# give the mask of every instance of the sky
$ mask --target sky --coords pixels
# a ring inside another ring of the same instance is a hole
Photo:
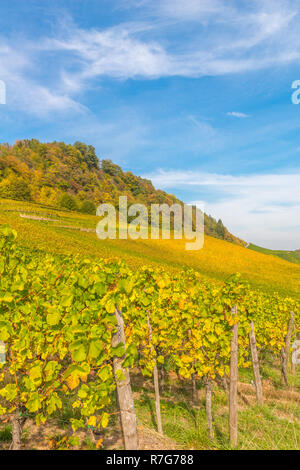
[[[172,193],[187,203],[204,204],[205,211],[223,222],[231,232],[247,241],[269,248],[290,250],[300,248],[300,109],[297,90],[291,87],[300,77],[300,0],[25,0],[0,0],[0,82],[6,86],[6,104],[0,104],[0,142],[14,143],[18,139],[37,138],[44,142],[61,141],[72,143],[78,140],[94,146],[99,158],[110,158],[124,169],[151,179],[156,187]]]

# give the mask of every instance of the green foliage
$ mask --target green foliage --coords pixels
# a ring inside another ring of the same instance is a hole
[[[84,200],[80,207],[80,211],[87,214],[95,215],[96,213],[96,208],[95,204],[92,201]]]
[[[78,208],[76,200],[73,196],[67,193],[64,193],[61,197],[59,201],[59,204],[61,208],[67,209],[73,211],[74,211]]]
[[[86,162],[88,166],[89,169],[94,168],[99,168],[99,161],[95,152],[95,148],[93,146],[84,144],[84,143],[79,142],[75,142],[74,147],[78,149],[80,152],[83,158],[84,162]]]
[[[217,223],[216,232],[220,238],[224,238],[225,232],[225,228],[220,218]]]
[[[7,198],[23,200],[31,200],[30,188],[28,184],[22,177],[17,175],[11,172],[7,177],[2,180],[0,184],[0,195]]]
[[[107,159],[106,160],[102,160],[101,165],[103,172],[111,176],[117,176],[121,174],[122,172],[121,168],[117,165],[112,162],[111,160]]]

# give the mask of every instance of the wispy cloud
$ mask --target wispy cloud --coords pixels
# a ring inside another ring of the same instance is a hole
[[[102,76],[109,76],[115,78],[121,79],[145,77],[148,78],[156,78],[160,76],[167,75],[170,67],[170,60],[164,48],[158,43],[152,40],[144,41],[138,38],[139,34],[149,30],[148,24],[126,24],[102,30],[84,30],[71,26],[67,31],[65,37],[60,38],[50,39],[44,43],[45,49],[56,51],[64,51],[74,56],[74,63],[78,65],[78,69],[77,79],[80,81]],[[76,78],[76,72],[73,77]]]
[[[147,17],[147,13],[143,13],[143,21],[137,20],[102,30],[84,30],[72,25],[64,31],[66,36],[47,41],[49,49],[67,52],[80,60],[81,70],[77,77],[79,81],[95,77],[108,76],[121,79],[134,78],[153,78],[173,76],[196,77],[244,72],[292,62],[300,58],[300,48],[296,40],[298,33],[298,11],[295,4],[291,5],[275,0],[271,8],[267,1],[254,2],[250,13],[238,8],[238,3],[234,2],[232,7],[228,8],[228,2],[220,1],[201,2],[192,0],[186,2],[165,0],[155,8],[150,3],[148,15],[157,13],[158,21],[150,22],[151,16]],[[200,24],[193,33],[186,34],[189,30],[188,21],[195,21]],[[175,37],[172,33],[175,21],[179,34]],[[147,2],[143,6],[144,11]]]
[[[204,122],[209,120],[209,119],[201,117],[202,118],[198,119],[194,116],[189,114],[188,118],[194,125],[199,132],[204,136],[208,139],[215,137],[217,133],[213,126],[206,122]]]
[[[197,192],[200,197],[202,205],[204,200],[206,212],[222,219],[232,232],[249,242],[275,249],[300,249],[300,169],[291,174],[258,174],[239,176],[204,173],[200,171],[171,171],[160,170],[155,173],[147,175],[157,187],[167,190],[182,189],[188,188],[192,190],[196,198],[188,203],[197,204]]]
[[[1,45],[0,48],[0,73],[1,79],[5,82],[7,89],[7,106],[13,110],[21,110],[27,113],[45,117],[52,112],[64,112],[68,111],[77,112],[85,112],[86,108],[72,97],[69,89],[60,87],[58,83],[48,84],[38,78],[39,72],[36,62],[40,52],[38,45],[30,41],[24,42],[22,49],[18,43],[8,44],[7,40],[0,38]]]
[[[250,117],[250,115],[240,112],[236,112],[232,111],[234,112],[227,112],[226,115],[229,116],[240,118],[246,118]]]
[[[0,49],[0,67],[1,79],[7,78],[7,83],[14,86],[14,105],[36,114],[45,115],[49,112],[58,111],[84,112],[84,108],[80,104],[82,93],[94,86],[96,81],[105,77],[121,80],[132,79],[154,79],[173,76],[194,77],[239,73],[292,63],[300,60],[300,49],[298,33],[300,1],[256,0],[242,7],[240,1],[210,0],[187,0],[137,1],[129,0],[126,6],[131,8],[128,14],[131,20],[103,29],[90,28],[82,29],[68,19],[63,26],[57,26],[57,33],[34,40],[29,38],[21,44],[7,38],[1,38]],[[48,53],[56,66],[55,79],[46,80],[36,65],[47,58]],[[242,117],[243,113],[231,112],[231,116]],[[197,27],[190,27],[190,22],[197,23]],[[123,2],[115,2],[116,7]],[[173,34],[175,25],[177,33]]]

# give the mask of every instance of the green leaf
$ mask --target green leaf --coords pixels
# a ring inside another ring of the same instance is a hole
[[[110,299],[106,302],[105,307],[107,312],[112,314],[113,313],[114,313],[116,309],[115,304],[115,300],[116,299],[112,298]]]
[[[125,352],[125,348],[123,343],[119,343],[117,346],[112,348],[112,355],[120,358],[124,356]]]
[[[33,393],[30,398],[26,404],[27,409],[31,412],[35,412],[39,410],[40,409],[42,405],[42,401],[41,398],[38,393]]]
[[[57,311],[54,313],[52,313],[48,314],[46,320],[48,325],[53,326],[57,325],[60,321],[61,317],[60,313]]]
[[[78,362],[82,362],[85,361],[86,357],[86,350],[84,345],[82,343],[81,346],[73,352],[72,356],[74,361]]]
[[[104,382],[110,378],[112,374],[112,372],[110,366],[106,365],[108,366],[106,366],[100,370],[99,370],[97,374],[100,379]]]
[[[69,295],[64,297],[63,297],[60,303],[61,306],[64,307],[70,307],[72,304],[74,299],[74,295]]]
[[[103,345],[101,341],[97,339],[90,341],[88,356],[91,358],[98,358],[103,349]]]

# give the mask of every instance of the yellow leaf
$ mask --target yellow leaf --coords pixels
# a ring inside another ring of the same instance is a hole
[[[101,424],[104,429],[108,424],[109,420],[109,415],[106,413],[105,412],[102,416],[101,420]]]
[[[90,426],[94,426],[95,428],[96,424],[96,416],[90,416],[88,420],[88,423],[86,423]]]
[[[99,439],[96,444],[96,448],[99,449],[101,447],[103,440],[104,439]]]
[[[73,390],[78,386],[80,382],[78,376],[79,375],[70,375],[66,380],[66,382],[70,389]]]

